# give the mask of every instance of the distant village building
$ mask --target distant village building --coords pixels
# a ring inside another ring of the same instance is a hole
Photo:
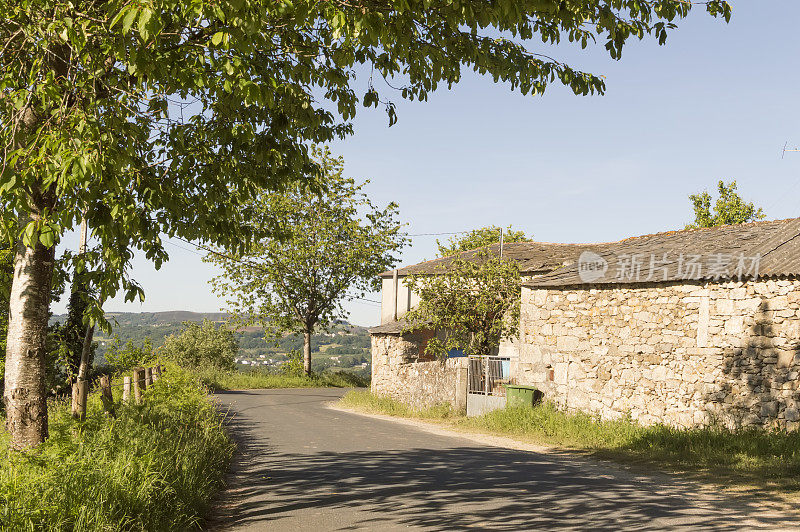
[[[450,357],[444,363],[427,358],[423,347],[434,331],[404,333],[403,314],[418,301],[404,286],[404,277],[412,272],[435,273],[435,266],[445,264],[451,259],[440,259],[383,274],[382,325],[371,329],[373,391],[419,406],[445,402],[464,409],[471,389],[492,382],[534,385],[560,407],[610,418],[629,416],[645,425],[660,422],[682,427],[720,423],[732,427],[756,425],[797,429],[800,415],[800,218],[648,235],[612,243],[584,245],[533,243],[506,244],[503,255],[519,262],[523,278],[519,341],[501,346],[492,378],[476,375],[474,363],[463,357]],[[492,365],[483,365],[488,375]]]

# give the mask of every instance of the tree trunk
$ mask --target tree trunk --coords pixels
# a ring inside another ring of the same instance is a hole
[[[14,275],[10,297],[4,392],[7,419],[6,426],[11,437],[10,448],[18,450],[34,447],[42,443],[48,437],[48,422],[45,383],[46,338],[49,310],[51,285],[54,263],[55,246],[48,248],[39,243],[32,249],[19,242],[16,250]]]
[[[68,368],[70,380],[76,379],[82,360],[86,328],[84,324],[84,315],[88,306],[87,285],[82,281],[83,275],[75,270],[73,279],[72,288],[68,306],[68,314],[64,332],[68,354]],[[88,226],[85,216],[81,220],[79,247],[79,255],[85,255],[87,246]]]
[[[81,421],[85,420],[86,415],[88,388],[87,376],[89,365],[89,358],[93,336],[94,326],[90,325],[87,329],[84,337],[77,377],[72,389],[72,417]]]
[[[309,376],[311,375],[311,331],[307,330],[304,333],[303,363],[304,367],[304,373]]]
[[[94,325],[89,325],[86,330],[82,346],[80,362],[78,370],[77,378],[79,381],[86,380],[88,373],[90,362],[91,349],[93,340]]]

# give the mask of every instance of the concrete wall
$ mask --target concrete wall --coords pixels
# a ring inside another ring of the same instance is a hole
[[[371,389],[373,393],[398,400],[417,408],[448,404],[459,410],[466,410],[467,367],[465,358],[451,358],[443,362],[436,360],[419,361],[424,345],[431,334],[426,332],[418,332],[403,336],[395,335],[372,335],[372,372]]]
[[[798,429],[800,397],[798,374],[800,367],[800,280],[764,280],[744,283],[666,284],[609,287],[602,286],[567,289],[523,289],[518,381],[536,386],[560,406],[612,418],[628,415],[645,424],[660,422],[683,427],[719,422],[730,427],[750,425]]]

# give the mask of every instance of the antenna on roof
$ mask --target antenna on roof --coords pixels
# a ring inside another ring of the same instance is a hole
[[[800,152],[800,149],[796,148],[788,149],[787,150],[788,142],[787,140],[782,151],[782,157],[780,158],[784,159],[785,153],[788,152]]]

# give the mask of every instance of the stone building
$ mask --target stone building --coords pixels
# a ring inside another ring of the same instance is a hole
[[[716,422],[732,427],[750,425],[798,428],[800,413],[800,218],[648,235],[613,243],[590,245],[529,244],[512,258],[519,260],[524,274],[519,340],[507,348],[515,383],[534,385],[562,408],[587,412],[606,418],[629,416],[645,425],[658,422],[685,427]],[[445,362],[425,360],[424,344],[431,331],[402,335],[402,316],[397,312],[399,321],[390,319],[373,330],[373,391],[420,405],[446,402],[461,406],[467,370],[463,359],[449,359]],[[429,262],[398,271],[397,278],[414,268],[432,268]],[[526,263],[540,265],[526,270]]]
[[[406,278],[413,273],[434,274],[444,268],[452,261],[452,257],[446,257],[382,273],[381,325],[371,329],[372,365],[372,390],[376,393],[397,399],[417,407],[431,406],[442,403],[449,403],[465,409],[466,399],[467,360],[460,357],[449,358],[443,363],[425,355],[424,348],[427,341],[433,337],[434,331],[420,331],[404,334],[404,314],[418,303],[418,297],[407,287]],[[531,279],[577,261],[586,246],[571,244],[556,244],[532,242],[504,243],[503,256],[518,263],[523,280]],[[502,342],[497,354],[509,357],[513,362],[510,368],[512,374],[517,370],[518,350],[517,342]],[[461,258],[470,259],[478,254],[474,250],[459,254]],[[499,244],[489,246],[489,253],[500,254]]]

